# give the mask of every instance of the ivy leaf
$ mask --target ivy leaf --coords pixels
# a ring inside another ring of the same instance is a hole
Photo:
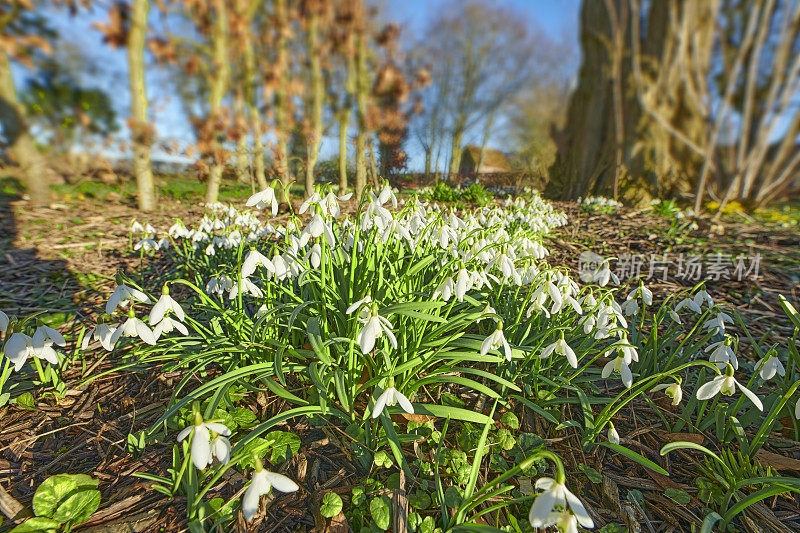
[[[502,415],[501,420],[502,423],[507,425],[513,429],[519,429],[520,423],[518,417],[512,412],[507,412]]]
[[[332,518],[338,515],[342,510],[343,506],[343,502],[340,496],[334,492],[328,492],[323,497],[320,512],[324,518]]]
[[[680,505],[686,505],[690,502],[691,496],[686,492],[682,490],[674,488],[668,488],[664,491],[664,495],[676,503]]]
[[[257,424],[258,420],[255,414],[249,409],[241,407],[237,407],[233,410],[232,417],[238,425],[239,427],[247,429],[251,428]]]
[[[35,517],[27,520],[13,529],[10,533],[56,533],[60,527],[60,523],[49,518],[43,517]]]
[[[95,489],[99,482],[84,474],[57,474],[46,479],[37,489],[32,502],[33,509],[35,514],[40,517],[55,518],[55,514],[59,506],[75,493]]]
[[[270,462],[274,464],[286,461],[288,460],[299,451],[301,444],[300,438],[294,434],[282,431],[273,431],[264,436],[268,441],[272,441],[272,446],[270,454]]]
[[[81,490],[69,496],[63,503],[59,505],[52,518],[61,523],[65,523],[69,522],[73,525],[77,525],[86,521],[98,509],[101,499],[101,493],[96,490]]]
[[[370,501],[370,512],[373,520],[376,526],[384,531],[388,529],[391,521],[391,507],[389,498],[386,496],[380,496]]]

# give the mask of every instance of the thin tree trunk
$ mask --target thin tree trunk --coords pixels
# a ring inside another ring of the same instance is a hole
[[[457,125],[452,134],[452,147],[449,168],[449,174],[452,176],[458,175],[459,171],[462,153],[461,146],[463,135],[463,128]]]
[[[340,111],[339,120],[339,151],[338,155],[339,171],[339,189],[340,193],[344,194],[348,186],[347,165],[347,136],[351,113],[349,108]]]
[[[268,186],[265,175],[263,135],[263,124],[257,104],[256,93],[254,89],[254,79],[256,74],[255,59],[251,30],[250,32],[249,28],[245,35],[246,40],[245,45],[245,79],[244,84],[246,105],[250,126],[252,130],[253,140],[253,170],[256,182],[261,190],[265,189]]]
[[[288,63],[288,41],[286,36],[288,31],[288,18],[286,0],[275,0],[275,10],[279,35],[277,50],[277,85],[275,96],[276,129],[277,149],[274,155],[274,163],[276,172],[282,184],[281,202],[289,202],[289,189],[290,179],[288,163],[289,117],[289,105],[287,88],[289,68]]]
[[[250,175],[248,171],[247,142],[247,136],[245,131],[238,132],[240,135],[237,140],[235,166],[235,172],[237,183],[250,183]],[[248,123],[245,118],[245,98],[241,87],[237,87],[234,97],[234,113],[237,118],[236,122],[238,128],[243,126]]]
[[[368,92],[369,88],[367,68],[367,49],[366,36],[362,34],[357,37],[356,76],[357,74],[356,89],[357,112],[356,161],[356,180],[355,195],[359,200],[366,185],[367,175],[366,147],[367,129],[367,118]]]
[[[319,150],[322,134],[322,119],[325,90],[323,80],[319,44],[319,16],[316,12],[312,12],[309,18],[307,38],[307,42],[312,92],[309,111],[311,131],[307,133],[307,158],[305,184],[305,196],[309,198],[314,191],[315,176],[314,171],[319,154]]]
[[[44,158],[37,149],[33,138],[28,131],[23,106],[17,101],[13,78],[10,68],[10,62],[5,52],[0,52],[0,99],[8,108],[8,112],[3,112],[2,119],[4,130],[4,135],[9,145],[9,152],[20,168],[20,177],[33,204],[44,205],[50,202],[50,193],[46,175],[47,169]]]
[[[133,125],[133,168],[136,179],[138,192],[138,208],[143,211],[152,211],[156,207],[154,186],[150,158],[151,152],[147,118],[147,103],[143,51],[145,42],[149,4],[149,0],[134,0],[131,16],[131,22],[128,38],[128,56],[131,118]]]
[[[481,146],[480,147],[478,162],[476,169],[474,170],[479,174],[484,163],[487,145],[495,119],[496,109],[493,109],[488,115],[484,129]]]
[[[210,93],[210,117],[212,121],[221,113],[222,101],[228,85],[229,71],[229,66],[227,54],[227,42],[228,20],[225,0],[214,0],[215,14],[212,38],[213,44],[213,69]],[[205,200],[208,205],[217,202],[223,172],[222,147],[219,142],[214,141],[213,145],[212,162],[210,166]]]

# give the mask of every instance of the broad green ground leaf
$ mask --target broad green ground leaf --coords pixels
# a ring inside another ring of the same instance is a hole
[[[301,444],[300,438],[294,434],[282,431],[273,431],[266,434],[265,437],[268,441],[273,441],[270,453],[270,462],[273,464],[280,463],[288,460],[299,451]]]
[[[35,517],[28,520],[14,528],[10,533],[56,533],[60,525],[58,522],[49,518],[41,517]]]
[[[328,492],[323,497],[320,512],[324,518],[331,518],[339,514],[343,507],[343,502],[340,496],[333,492]]]
[[[48,478],[38,487],[34,496],[32,504],[34,512],[37,516],[44,517],[53,518],[56,511],[61,503],[74,493],[80,490],[91,490],[97,487],[98,481],[85,474],[58,474]]]
[[[392,514],[391,509],[391,502],[387,496],[380,496],[370,501],[370,512],[373,520],[376,525],[383,530],[387,530],[391,522],[391,518]]]
[[[96,490],[81,490],[71,495],[62,503],[58,507],[52,517],[54,519],[62,523],[70,522],[73,525],[77,525],[86,521],[98,508],[101,500],[101,493]]]

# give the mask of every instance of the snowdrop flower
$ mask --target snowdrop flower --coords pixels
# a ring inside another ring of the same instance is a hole
[[[389,185],[385,185],[378,196],[378,200],[381,205],[385,204],[387,201],[391,201],[393,208],[397,208],[397,199],[392,189]]]
[[[480,355],[485,356],[491,350],[499,350],[501,346],[505,352],[505,357],[507,361],[511,361],[512,357],[511,348],[503,333],[503,323],[501,319],[496,326],[496,330],[484,340],[481,346]]]
[[[217,434],[225,437],[230,435],[231,431],[227,427],[220,423],[211,421],[204,422],[201,414],[197,411],[194,412],[195,420],[194,425],[184,428],[177,437],[177,441],[181,442],[192,433],[191,450],[191,455],[193,463],[198,470],[202,470],[212,463],[213,457],[212,453],[211,436],[212,431]]]
[[[702,288],[693,298],[693,302],[699,307],[705,304],[708,307],[714,306],[714,302],[712,298],[706,290]]]
[[[273,216],[277,216],[278,210],[278,204],[274,189],[271,187],[267,187],[267,188],[253,195],[247,200],[246,205],[248,207],[254,207],[260,210],[270,205]]]
[[[639,307],[637,299],[634,297],[632,297],[633,293],[629,293],[628,297],[621,307],[625,315],[629,316],[633,316],[637,315],[639,311]]]
[[[99,341],[102,347],[108,351],[112,351],[114,348],[114,344],[110,341],[113,337],[116,327],[103,323],[98,323],[97,325],[86,333],[82,341],[81,348],[84,351],[94,339],[94,341]]]
[[[455,284],[455,289],[454,293],[456,298],[459,302],[463,302],[464,297],[467,291],[469,291],[472,285],[472,277],[469,272],[464,268],[460,268]]]
[[[334,218],[338,218],[341,212],[338,201],[348,201],[353,195],[353,193],[348,193],[337,197],[333,192],[329,192],[325,198],[320,203],[324,211]]]
[[[9,317],[2,311],[0,311],[0,332],[6,333],[5,332],[7,331],[9,324]]]
[[[329,246],[333,246],[335,243],[335,239],[330,224],[326,223],[321,214],[318,214],[313,217],[302,231],[300,239],[300,246],[305,246],[308,242],[310,238],[317,238],[324,234]]]
[[[215,256],[216,253],[216,249],[213,243],[207,246],[205,250],[205,254],[208,256]]]
[[[320,194],[315,191],[307,198],[303,202],[298,210],[298,214],[304,214],[313,204],[319,205],[322,198]]]
[[[799,398],[795,406],[795,418],[799,420],[800,420],[800,400]]]
[[[158,249],[158,243],[153,239],[148,237],[141,240],[134,246],[134,250],[136,251],[140,250],[145,251],[153,251]]]
[[[232,279],[227,276],[224,275],[212,277],[207,283],[206,286],[206,292],[216,294],[221,297],[224,293],[232,288],[234,283]]]
[[[434,291],[432,297],[434,300],[441,296],[444,301],[449,301],[453,293],[455,285],[452,276],[448,276]]]
[[[564,482],[558,482],[552,478],[544,477],[536,480],[535,489],[544,491],[537,496],[530,510],[529,520],[532,527],[541,528],[558,525],[561,532],[576,531],[574,520],[576,519],[584,528],[594,528],[594,523],[582,502],[565,486]],[[564,525],[568,529],[561,529]],[[564,515],[569,515],[570,519]]]
[[[498,312],[491,306],[488,303],[482,312],[481,317],[477,319],[477,323],[479,323],[486,319],[491,318],[496,322],[500,319],[496,316]]]
[[[756,368],[759,368],[759,376],[765,381],[772,379],[776,374],[782,377],[785,377],[785,370],[781,362],[777,356],[774,350],[770,350],[762,360],[757,363]]]
[[[346,313],[348,315],[359,309],[362,305],[373,302],[371,297],[368,293],[364,298],[355,302],[347,308]]]
[[[659,391],[664,390],[666,395],[667,396],[672,399],[672,405],[675,406],[679,405],[682,399],[683,393],[680,382],[676,382],[671,384],[661,384],[656,386],[651,389],[651,392],[655,392]]]
[[[376,339],[380,338],[385,334],[393,348],[397,350],[397,341],[395,336],[392,331],[391,323],[384,317],[377,314],[377,309],[373,307],[366,317],[359,317],[358,320],[364,324],[357,337],[357,342],[364,354],[369,354],[373,349],[375,345]]]
[[[682,321],[680,317],[674,310],[670,309],[669,311],[669,315],[673,321],[679,325],[682,325]]]
[[[709,358],[710,362],[717,364],[718,368],[723,369],[727,363],[730,363],[734,370],[738,370],[738,360],[735,353],[731,347],[732,343],[731,337],[726,336],[724,340],[709,345],[705,350],[707,352],[711,351]]]
[[[212,456],[216,458],[221,464],[226,465],[230,460],[231,445],[229,440],[224,436],[218,434],[211,442],[211,448]]]
[[[159,339],[162,334],[166,333],[170,333],[176,329],[185,336],[188,336],[188,330],[184,324],[177,320],[173,319],[169,316],[164,316],[153,329],[153,334],[156,340]]]
[[[11,335],[4,347],[4,354],[9,361],[14,364],[15,371],[19,371],[29,357],[34,356],[47,361],[54,365],[59,364],[57,353],[52,347],[53,341],[49,339],[40,326],[35,332],[33,337],[18,332]]]
[[[61,333],[54,329],[50,327],[45,325],[41,325],[36,329],[42,331],[42,334],[54,344],[62,347],[66,346],[66,342],[64,338]]]
[[[691,310],[698,314],[702,314],[702,310],[699,305],[689,298],[685,298],[676,305],[674,310],[676,313],[681,311],[684,307],[688,307]]]
[[[139,290],[122,285],[118,285],[110,297],[106,305],[106,313],[110,315],[115,311],[117,307],[126,307],[130,301],[134,299],[142,303],[149,303],[150,301],[149,297]]]
[[[260,288],[253,283],[249,278],[243,277],[238,282],[234,282],[229,292],[229,299],[235,299],[241,291],[241,295],[250,294],[257,298],[263,297],[263,293]]]
[[[609,422],[608,437],[608,441],[613,444],[620,445],[620,437],[618,433],[613,424],[613,423]]]
[[[732,323],[733,319],[725,313],[719,312],[714,318],[710,319],[703,324],[704,328],[709,330],[709,331],[713,330],[715,334],[725,334],[725,322]]]
[[[412,405],[405,395],[396,390],[393,386],[389,386],[376,400],[372,412],[372,418],[374,419],[378,418],[386,406],[393,406],[399,403],[402,409],[409,414],[414,414],[414,410]]]
[[[299,490],[299,486],[293,481],[286,476],[265,470],[259,457],[255,457],[255,470],[251,482],[242,499],[242,510],[245,520],[249,522],[254,517],[258,510],[259,502],[262,495],[268,494],[273,487],[278,491],[286,493],[293,492]]]
[[[162,290],[162,295],[151,310],[149,317],[149,324],[152,326],[159,323],[165,318],[166,314],[170,312],[174,313],[179,320],[183,321],[185,317],[184,311],[179,303],[170,296],[168,286],[166,283]]]
[[[241,276],[245,278],[248,277],[254,273],[257,267],[262,266],[266,267],[268,271],[274,273],[275,269],[273,263],[265,256],[255,249],[251,249],[248,253],[242,265]]]
[[[322,251],[321,247],[319,243],[315,243],[311,248],[306,255],[306,259],[308,260],[311,265],[315,269],[319,267],[321,263]]]
[[[117,326],[110,339],[111,346],[115,345],[121,336],[130,337],[137,337],[146,343],[151,345],[155,345],[157,341],[155,336],[150,328],[142,321],[135,317],[133,310],[131,308],[127,319],[121,325]]]
[[[736,392],[737,387],[759,410],[763,411],[763,405],[760,399],[751,391],[737,381],[733,375],[734,369],[730,364],[727,363],[725,373],[716,377],[711,381],[698,388],[696,394],[697,400],[708,400],[720,393],[724,395],[731,396]]]
[[[559,355],[565,356],[572,367],[577,369],[578,363],[577,358],[575,353],[569,345],[565,341],[562,332],[560,339],[546,347],[540,355],[541,360],[547,358],[554,352]]]
[[[632,373],[629,366],[631,361],[623,355],[619,355],[604,365],[601,375],[605,380],[614,372],[618,372],[624,385],[628,388],[631,388],[633,380]]]
[[[142,224],[134,219],[131,224],[131,228],[130,229],[131,233],[140,233],[145,231],[145,230]]]

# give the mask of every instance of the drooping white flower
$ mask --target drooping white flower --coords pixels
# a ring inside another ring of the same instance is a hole
[[[357,337],[357,341],[363,353],[367,354],[371,352],[375,345],[376,339],[380,338],[385,334],[393,348],[397,350],[397,341],[392,329],[391,323],[385,317],[379,316],[374,308],[366,317],[359,317],[358,320],[364,324]]]
[[[536,497],[529,513],[529,520],[532,527],[541,528],[565,522],[563,517],[564,513],[570,512],[584,528],[593,528],[594,524],[584,505],[563,483],[558,483],[553,478],[544,477],[536,480],[535,489],[544,491]]]
[[[238,282],[234,282],[229,292],[229,299],[235,299],[241,291],[241,295],[250,294],[257,298],[263,297],[263,293],[260,288],[253,283],[249,278],[243,277]]]
[[[614,423],[609,423],[608,435],[608,439],[610,443],[620,445],[620,437],[618,433],[613,424]]]
[[[216,458],[223,465],[227,464],[230,460],[231,445],[229,440],[223,435],[220,434],[211,440],[211,448],[212,456]]]
[[[781,362],[774,351],[770,351],[763,359],[758,362],[756,366],[759,370],[759,375],[763,380],[767,381],[773,378],[776,374],[782,377],[785,377],[785,369]]]
[[[378,200],[381,205],[385,204],[387,201],[391,201],[393,208],[397,208],[397,199],[392,188],[388,185],[385,185],[382,189],[378,197]]]
[[[452,276],[448,276],[434,291],[432,297],[434,300],[441,296],[444,301],[448,301],[452,296],[455,286]]]
[[[727,363],[729,363],[733,366],[734,370],[738,369],[738,360],[734,351],[731,347],[732,341],[730,337],[726,336],[725,340],[713,343],[705,349],[706,352],[710,352],[709,361],[716,364],[720,369],[724,368]]]
[[[708,320],[703,324],[703,328],[714,332],[714,334],[725,334],[725,323],[731,323],[734,321],[730,316],[723,312],[718,312],[715,317]]]
[[[163,333],[170,333],[176,329],[185,336],[188,336],[188,330],[183,323],[169,316],[164,316],[153,329],[153,334],[156,340],[160,338]]]
[[[242,265],[241,276],[245,278],[248,277],[254,273],[257,267],[262,266],[266,268],[270,272],[274,274],[275,272],[275,268],[272,262],[265,256],[255,249],[253,249],[248,252]]]
[[[386,406],[393,406],[399,403],[402,409],[409,414],[414,414],[413,406],[407,398],[407,397],[398,391],[393,386],[389,386],[376,400],[372,412],[372,419],[378,418]]]
[[[335,240],[332,229],[329,223],[325,221],[321,214],[316,214],[301,232],[300,241],[300,246],[305,246],[308,242],[310,238],[317,238],[324,234],[329,246],[333,246],[335,244]]]
[[[724,395],[731,396],[735,393],[737,388],[743,394],[760,410],[763,411],[763,405],[760,399],[751,391],[737,381],[733,375],[734,369],[730,364],[727,364],[725,373],[716,377],[711,381],[703,385],[697,389],[696,396],[698,400],[708,400],[720,393]]]
[[[565,356],[572,367],[577,368],[578,364],[577,357],[572,348],[567,344],[562,335],[559,339],[543,349],[540,358],[544,359],[550,356],[554,352],[559,355]]]
[[[113,337],[116,327],[103,323],[98,323],[97,325],[86,333],[82,341],[81,348],[84,351],[94,339],[94,341],[99,341],[102,347],[109,351],[113,350],[114,346],[111,340]]]
[[[666,395],[672,399],[672,405],[675,406],[679,405],[682,399],[683,393],[680,383],[675,383],[669,384],[661,384],[656,386],[651,389],[651,392],[655,392],[659,391],[664,390]]]
[[[151,310],[149,317],[149,324],[152,326],[157,324],[164,319],[167,313],[171,312],[175,314],[179,321],[183,321],[185,317],[184,311],[179,303],[170,296],[168,287],[166,284],[162,291],[162,295]]]
[[[126,307],[130,301],[134,299],[142,303],[149,303],[150,301],[149,297],[139,290],[122,285],[118,285],[110,297],[105,308],[107,314],[111,314],[115,311],[117,307]]]
[[[491,350],[498,350],[502,347],[507,361],[511,361],[512,357],[512,353],[511,348],[503,333],[503,325],[502,321],[499,321],[494,332],[493,332],[482,342],[480,353],[484,357]]]
[[[37,328],[37,331],[42,330],[42,334],[54,344],[62,347],[66,346],[66,342],[64,338],[61,333],[54,329],[46,325],[42,325]]]
[[[373,302],[371,297],[368,293],[364,298],[355,302],[348,307],[345,314],[350,314],[357,310],[361,308],[362,305]]]
[[[221,297],[225,292],[230,290],[233,286],[234,282],[230,277],[224,275],[212,277],[206,284],[206,291],[209,293],[216,294]]]
[[[267,188],[249,197],[246,203],[246,207],[254,207],[259,210],[264,208],[270,206],[273,216],[277,216],[278,208],[278,204],[274,189],[271,187],[267,187]]]
[[[219,435],[226,437],[230,435],[231,431],[224,425],[218,422],[211,421],[207,422],[203,421],[202,416],[196,411],[194,425],[184,428],[177,437],[177,441],[181,442],[191,434],[192,435],[191,448],[191,455],[193,463],[198,470],[202,470],[212,463],[213,459],[211,440],[211,433],[212,431]]]
[[[601,375],[605,380],[614,372],[618,372],[624,385],[628,388],[631,388],[633,380],[632,373],[629,366],[631,361],[624,355],[619,355],[604,365]]]
[[[9,324],[9,317],[2,311],[0,311],[0,332],[6,333],[5,332],[7,331]]]
[[[684,307],[688,307],[691,310],[698,314],[702,314],[702,310],[699,305],[689,298],[685,298],[679,302],[675,307],[674,312],[679,313]]]
[[[121,336],[130,337],[137,337],[146,343],[151,345],[155,345],[157,340],[151,329],[142,321],[134,316],[132,309],[127,319],[117,327],[111,336],[110,343],[112,346],[116,344]]]
[[[249,522],[254,517],[258,510],[259,503],[261,496],[268,494],[273,487],[278,491],[286,493],[293,492],[299,490],[299,486],[293,481],[286,476],[268,471],[263,468],[263,464],[259,458],[256,458],[256,465],[252,480],[242,499],[242,509],[245,520]]]

